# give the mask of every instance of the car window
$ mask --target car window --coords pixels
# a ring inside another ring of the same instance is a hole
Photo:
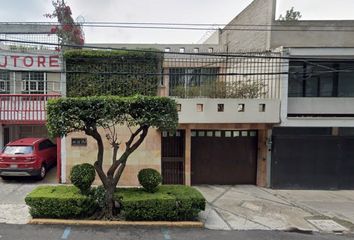
[[[42,150],[56,146],[49,140],[46,140],[42,142],[39,144],[39,150]]]
[[[33,147],[31,146],[6,146],[3,152],[5,154],[13,155],[18,154],[29,154],[33,153]]]
[[[55,147],[56,145],[49,140],[46,140],[48,148],[49,147],[50,148],[51,147]]]

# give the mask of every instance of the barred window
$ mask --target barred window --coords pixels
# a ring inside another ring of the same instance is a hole
[[[22,93],[35,94],[43,94],[46,92],[45,79],[45,73],[43,72],[22,72]]]
[[[0,94],[6,94],[10,93],[10,73],[9,71],[1,70],[0,71]]]
[[[170,96],[187,97],[195,97],[208,96],[213,88],[215,88],[216,82],[219,72],[219,68],[169,68],[169,82]]]

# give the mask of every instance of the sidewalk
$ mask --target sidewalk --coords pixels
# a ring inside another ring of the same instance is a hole
[[[335,231],[354,232],[354,191],[324,191],[282,190],[275,190],[250,186],[238,185],[240,186],[200,186],[196,187],[203,193],[208,202],[206,211],[200,214],[200,218],[204,221],[205,227],[210,229],[231,230],[277,230],[300,231],[326,231],[330,232]],[[330,220],[334,220],[333,224]]]
[[[41,181],[37,181],[32,179],[20,178],[8,181],[3,181],[0,177],[0,223],[15,224],[26,224],[31,218],[28,207],[25,203],[24,199],[28,193],[38,186],[44,184],[51,184],[56,183],[56,168],[52,168],[48,173],[45,179]]]

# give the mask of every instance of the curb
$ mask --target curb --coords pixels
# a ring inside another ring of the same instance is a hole
[[[38,225],[66,225],[89,226],[133,226],[156,227],[168,227],[191,228],[203,228],[204,224],[199,221],[192,222],[194,221],[175,222],[159,221],[112,221],[90,220],[77,220],[55,219],[31,219],[27,224]]]

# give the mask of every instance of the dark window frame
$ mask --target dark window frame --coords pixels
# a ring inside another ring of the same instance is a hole
[[[354,97],[354,93],[347,95],[340,91],[339,87],[340,83],[340,76],[341,64],[348,64],[348,63],[353,65],[353,72],[354,70],[354,60],[342,61],[322,61],[320,60],[312,61],[309,63],[295,60],[289,62],[289,69],[288,80],[289,82],[288,97],[311,97],[318,98],[316,97],[328,98],[337,97],[339,96],[344,98],[347,97]],[[324,89],[322,85],[325,81],[325,74],[331,75],[331,93],[327,95],[320,92]],[[332,72],[324,67],[322,67],[317,65],[325,65],[337,70]],[[300,68],[302,64],[302,72],[298,72],[299,74],[292,70],[297,67]],[[315,84],[316,88],[311,90],[309,83]],[[299,80],[301,85],[297,87],[301,90],[296,89],[296,84],[299,84]],[[315,71],[311,70],[313,68],[318,68]],[[330,71],[327,74],[326,71]],[[293,84],[290,83],[293,81]]]

